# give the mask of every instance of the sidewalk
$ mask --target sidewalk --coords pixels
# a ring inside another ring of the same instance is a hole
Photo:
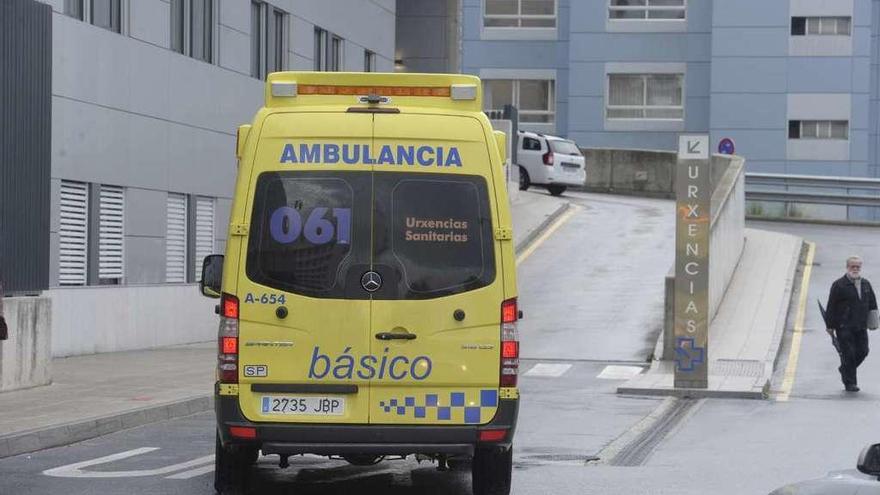
[[[0,394],[0,458],[78,442],[124,429],[210,410],[213,406],[214,371],[216,364],[216,342],[208,342],[151,350],[112,353],[54,359],[52,365],[54,379],[52,385]],[[554,198],[542,192],[521,192],[511,207],[514,226],[514,244],[518,253],[570,206],[564,198]]]
[[[707,389],[674,389],[673,384],[675,361],[654,361],[647,372],[632,379],[618,388],[618,393],[624,394],[685,396],[690,397],[767,398],[775,361],[781,345],[803,242],[800,237],[753,229],[745,229],[746,242],[740,263],[710,328],[709,343],[709,385]]]

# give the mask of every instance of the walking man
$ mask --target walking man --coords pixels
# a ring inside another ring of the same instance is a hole
[[[878,309],[875,294],[868,280],[861,277],[862,259],[857,256],[851,256],[846,261],[846,274],[832,284],[827,305],[827,330],[830,335],[837,338],[841,360],[840,373],[846,392],[858,392],[857,379],[857,369],[869,353],[867,327],[868,311]]]

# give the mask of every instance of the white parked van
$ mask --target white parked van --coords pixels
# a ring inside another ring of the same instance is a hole
[[[564,138],[526,131],[519,131],[518,136],[516,162],[519,167],[520,177],[519,184],[521,190],[526,190],[532,185],[546,186],[549,192],[555,196],[561,195],[569,186],[581,186],[585,184],[586,177],[585,170],[585,159],[575,142]]]

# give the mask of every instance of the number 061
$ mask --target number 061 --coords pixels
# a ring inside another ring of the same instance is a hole
[[[330,209],[325,207],[317,207],[312,210],[304,224],[299,211],[289,206],[279,208],[273,212],[270,218],[270,234],[275,241],[282,244],[289,244],[295,242],[302,234],[310,244],[320,245],[328,243],[335,238],[338,244],[350,244],[351,208],[332,208],[332,214],[336,221],[336,226],[325,216]]]

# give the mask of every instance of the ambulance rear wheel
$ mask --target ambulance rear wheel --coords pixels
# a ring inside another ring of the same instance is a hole
[[[529,175],[525,168],[519,165],[519,189],[524,191],[528,189],[531,184]]]
[[[512,447],[505,449],[479,449],[475,452],[472,463],[472,482],[474,495],[509,495],[511,486],[512,462]]]
[[[216,436],[215,451],[215,471],[214,484],[216,492],[221,495],[240,495],[245,492],[246,480],[249,469],[256,459],[250,451],[242,450],[234,446],[223,447],[218,432]]]
[[[567,188],[567,186],[557,185],[549,185],[548,188],[549,193],[554,196],[559,196],[565,192]]]

